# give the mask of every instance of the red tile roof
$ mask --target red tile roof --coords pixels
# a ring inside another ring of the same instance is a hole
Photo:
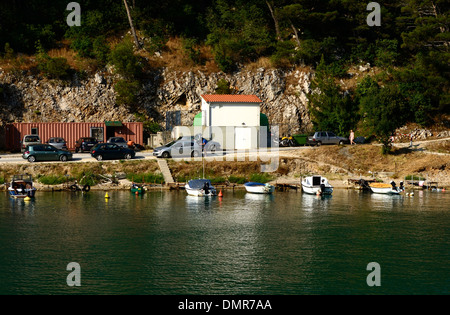
[[[218,95],[201,95],[202,98],[206,101],[210,103],[217,102],[221,102],[228,103],[226,102],[235,103],[262,103],[262,101],[255,95],[235,95],[222,94]]]

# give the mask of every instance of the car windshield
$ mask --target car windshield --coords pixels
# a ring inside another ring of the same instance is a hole
[[[171,142],[170,142],[165,145],[166,147],[170,147],[174,145],[176,142],[177,144],[177,141],[173,141]]]
[[[39,137],[35,136],[27,136],[26,138],[25,136],[25,141],[28,142],[37,142],[39,141]]]

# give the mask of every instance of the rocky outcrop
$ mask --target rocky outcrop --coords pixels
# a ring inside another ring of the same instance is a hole
[[[200,111],[202,94],[213,94],[220,79],[228,80],[235,94],[256,94],[263,102],[260,110],[267,115],[271,124],[279,125],[282,132],[295,133],[310,129],[311,123],[307,108],[307,95],[310,91],[310,73],[296,71],[268,70],[261,68],[254,71],[243,71],[230,75],[219,73],[206,74],[201,72],[180,72],[163,69],[148,75],[148,79],[142,81],[142,85],[138,95],[138,105],[132,108],[116,105],[114,86],[115,76],[108,72],[98,73],[85,80],[74,78],[71,82],[46,79],[40,76],[18,76],[0,71],[0,105],[2,109],[0,116],[1,123],[18,122],[49,122],[53,121],[68,122],[89,122],[109,120],[136,121],[135,111],[145,114],[164,126],[166,113],[170,111],[180,111],[181,125],[192,125],[194,116]]]

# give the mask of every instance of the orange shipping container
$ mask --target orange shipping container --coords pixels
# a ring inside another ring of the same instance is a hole
[[[6,149],[10,151],[16,151],[20,150],[20,143],[25,135],[36,134],[40,136],[41,142],[45,142],[52,137],[60,137],[65,139],[69,150],[74,150],[75,142],[82,137],[94,137],[101,142],[106,142],[109,137],[122,137],[127,141],[132,141],[143,146],[143,123],[139,122],[132,122],[124,123],[116,121],[107,121],[100,123],[61,123],[57,122],[41,123],[15,123],[7,125],[5,131],[6,137],[5,141]]]

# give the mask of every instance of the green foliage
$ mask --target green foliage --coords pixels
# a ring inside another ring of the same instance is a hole
[[[364,126],[372,134],[383,144],[382,153],[388,153],[391,148],[391,137],[396,129],[402,126],[407,120],[407,105],[398,87],[394,84],[390,84],[383,87],[378,86],[375,82],[367,82],[365,86],[370,85],[371,87],[365,90],[360,99],[360,108]]]
[[[127,175],[127,179],[135,183],[156,183],[160,184],[164,183],[164,178],[162,174],[146,173],[140,174],[130,173],[128,174]]]
[[[230,84],[227,80],[223,79],[219,79],[217,83],[217,88],[215,89],[215,93],[218,94],[231,94]]]
[[[38,69],[47,77],[53,79],[67,79],[69,75],[70,66],[68,64],[66,59],[61,57],[51,58],[45,51],[38,41],[37,48],[38,53],[37,55]]]
[[[228,180],[230,183],[243,184],[247,182],[247,178],[246,177],[230,175],[228,178]]]
[[[185,52],[188,56],[188,58],[196,64],[201,64],[203,61],[201,57],[201,53],[199,49],[198,48],[198,44],[196,39],[192,38],[184,38],[183,41],[183,48]]]
[[[130,81],[128,80],[120,79],[114,86],[114,88],[117,94],[116,99],[117,104],[122,105],[132,105],[136,102],[137,94],[139,90],[140,86],[139,82],[135,80]]]
[[[359,119],[357,105],[352,99],[350,95],[342,92],[338,84],[336,84],[333,74],[333,66],[326,65],[323,58],[322,58],[312,83],[311,87],[314,92],[309,95],[310,109],[312,120],[316,130],[328,130],[333,131],[340,135],[347,135],[349,131],[355,127]]]
[[[117,44],[111,52],[109,56],[111,62],[114,66],[116,72],[128,80],[137,78],[141,76],[143,69],[142,65],[138,57],[134,53],[134,49],[133,44],[129,38]]]
[[[9,43],[5,43],[4,49],[4,53],[3,57],[6,59],[10,59],[14,58],[15,54],[14,55],[14,50],[11,48]]]
[[[68,177],[63,175],[46,175],[38,177],[38,181],[43,184],[46,185],[56,185],[65,183],[69,181],[72,181],[73,179],[72,177]]]
[[[273,180],[273,176],[267,173],[254,173],[250,175],[249,181],[253,182],[266,183],[272,180]]]

